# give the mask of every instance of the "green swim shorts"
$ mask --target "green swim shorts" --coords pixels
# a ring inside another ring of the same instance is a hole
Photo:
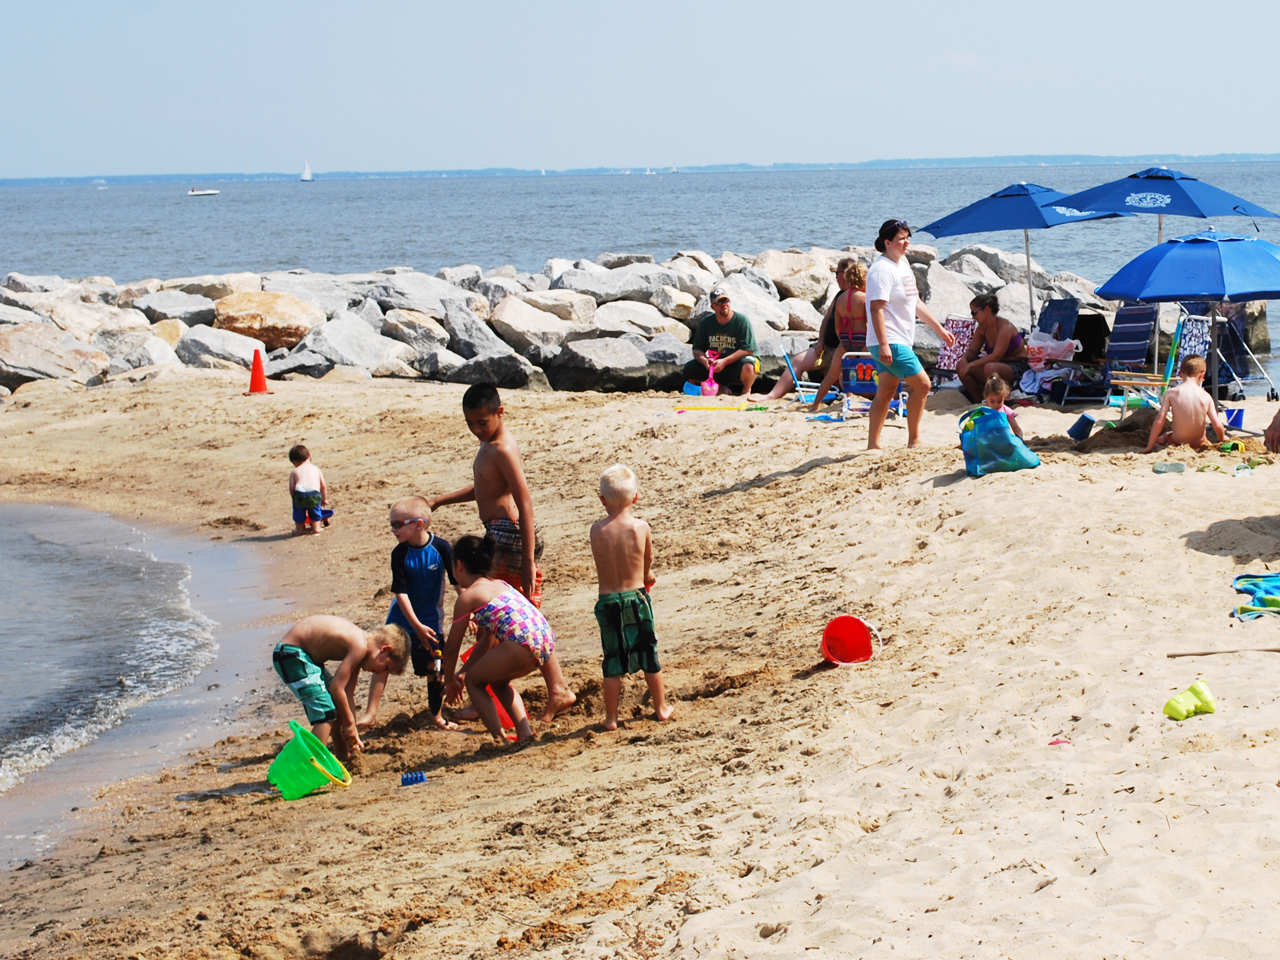
[[[278,643],[273,651],[273,667],[284,683],[292,690],[304,707],[308,721],[313,725],[322,722],[333,723],[337,718],[337,711],[327,684],[333,679],[328,671],[314,662],[304,650],[296,646]]]
[[[603,653],[603,675],[607,678],[618,677],[639,671],[649,674],[657,673],[661,670],[656,654],[656,641],[652,603],[646,590],[632,590],[600,596],[595,607],[595,615],[601,629]]]

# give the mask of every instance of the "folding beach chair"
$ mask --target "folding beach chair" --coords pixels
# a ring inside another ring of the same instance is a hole
[[[1075,338],[1075,330],[1079,314],[1079,301],[1075,298],[1065,298],[1061,299],[1051,299],[1044,302],[1038,319],[1037,330],[1058,340],[1070,340]]]
[[[958,364],[971,345],[976,326],[972,318],[949,314],[943,321],[944,328],[952,333],[956,340],[950,347],[944,343],[940,349],[938,359],[934,369],[935,375],[934,381],[936,385],[942,381],[938,374],[954,375]]]
[[[1100,381],[1089,383],[1077,381],[1061,381],[1053,386],[1053,397],[1063,407],[1069,399],[1077,402],[1103,400],[1110,393],[1113,376],[1118,375],[1123,379],[1127,374],[1140,372],[1145,365],[1158,320],[1158,309],[1156,305],[1139,304],[1122,307],[1116,314],[1109,339]]]
[[[797,374],[791,361],[790,356],[784,353],[784,361],[788,370],[792,376],[796,395],[789,403],[800,403],[809,404],[813,403],[819,384],[811,381],[802,381]],[[841,394],[832,386],[823,401],[828,402],[841,399]]]
[[[1182,309],[1171,341],[1163,375],[1134,371],[1113,374],[1110,380],[1111,391],[1121,390],[1120,396],[1113,392],[1108,395],[1108,406],[1120,406],[1122,421],[1128,409],[1145,406],[1157,406],[1169,386],[1182,356],[1189,355],[1180,349],[1186,323],[1188,319],[1185,309]]]

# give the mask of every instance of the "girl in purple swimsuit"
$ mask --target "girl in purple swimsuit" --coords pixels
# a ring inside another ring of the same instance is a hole
[[[499,743],[506,744],[496,707],[486,688],[490,689],[514,722],[517,736],[521,741],[532,737],[532,729],[524,706],[511,681],[539,670],[554,655],[555,637],[545,617],[513,585],[488,577],[496,546],[491,539],[464,535],[454,545],[454,576],[460,589],[443,658],[446,701],[453,705],[460,702],[464,682],[455,672],[459,651],[470,621],[475,620],[479,634],[475,649],[465,671],[465,689],[486,727]]]

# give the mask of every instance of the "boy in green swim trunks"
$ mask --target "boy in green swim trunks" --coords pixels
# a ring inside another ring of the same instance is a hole
[[[673,716],[673,708],[665,702],[663,682],[657,657],[652,605],[648,590],[656,581],[651,572],[653,548],[649,524],[632,516],[631,507],[639,500],[636,474],[625,465],[617,464],[605,470],[600,479],[600,498],[608,515],[592,525],[590,537],[600,591],[595,613],[602,632],[604,691],[607,730],[617,730],[622,675],[643,670],[658,720],[665,721]]]
[[[273,668],[302,703],[314,735],[323,743],[329,743],[332,726],[338,721],[340,735],[334,739],[333,750],[340,760],[348,759],[350,749],[359,752],[364,749],[356,727],[355,690],[360,672],[402,674],[408,659],[408,636],[401,627],[389,624],[367,632],[347,620],[335,616],[319,615],[305,618],[294,624],[273,652]],[[331,675],[323,665],[332,660],[341,661],[336,671]]]

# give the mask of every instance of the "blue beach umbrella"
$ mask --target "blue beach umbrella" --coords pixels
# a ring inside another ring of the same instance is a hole
[[[1158,243],[1163,241],[1163,218],[1165,214],[1201,218],[1233,216],[1280,218],[1280,215],[1183,173],[1163,167],[1152,167],[1122,179],[1091,188],[1063,198],[1061,204],[1075,208],[1128,213],[1155,214],[1159,216]]]
[[[1059,202],[1067,195],[1044,186],[1023,182],[1006,187],[980,200],[919,229],[937,238],[966,234],[1019,229],[1023,231],[1027,265],[1027,279],[1032,319],[1036,316],[1031,280],[1031,261],[1029,245],[1029,231],[1089,220],[1117,217],[1125,214],[1084,209]]]
[[[1148,250],[1126,264],[1095,292],[1101,297],[1110,300],[1138,300],[1150,303],[1189,300],[1244,302],[1254,300],[1280,298],[1280,247],[1258,238],[1207,231],[1172,239]],[[1216,388],[1218,377],[1217,323],[1212,323],[1213,349],[1210,361],[1212,382]]]

